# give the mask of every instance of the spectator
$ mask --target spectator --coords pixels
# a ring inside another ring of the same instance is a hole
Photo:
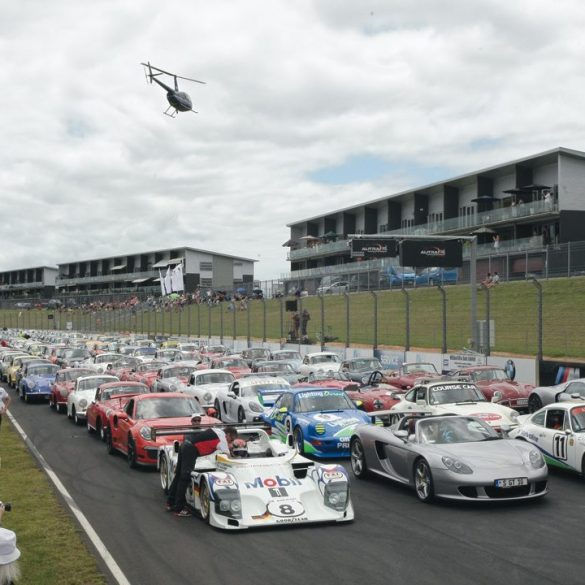
[[[500,280],[500,278],[498,272],[494,272],[491,283],[490,287],[492,287],[498,284]]]
[[[545,190],[544,197],[545,209],[549,210],[550,209],[551,209],[553,205],[553,201],[551,193],[547,190],[546,192]]]
[[[292,317],[293,327],[293,337],[294,339],[298,339],[299,337],[300,317],[298,312],[295,312]]]
[[[310,314],[308,310],[307,309],[303,309],[300,320],[301,320],[301,335],[304,337],[308,336],[307,335],[307,329],[308,321],[311,319]]]
[[[481,284],[487,288],[489,288],[492,284],[492,276],[490,272],[488,272],[486,277],[482,282]]]
[[[497,252],[499,250],[500,238],[499,234],[495,234],[493,237],[493,244],[494,250]]]
[[[13,585],[20,579],[20,568],[17,561],[20,556],[20,552],[16,545],[16,535],[13,531],[0,527],[0,585]],[[0,525],[5,508],[4,504],[0,503]]]
[[[4,388],[0,386],[0,427],[2,420],[2,415],[7,412],[11,402],[11,398]]]

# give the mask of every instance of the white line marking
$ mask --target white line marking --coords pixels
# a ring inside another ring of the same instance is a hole
[[[129,581],[124,574],[102,541],[63,484],[39,451],[36,448],[25,432],[10,412],[6,414],[28,447],[45,471],[88,536],[100,556],[119,585],[131,585]]]

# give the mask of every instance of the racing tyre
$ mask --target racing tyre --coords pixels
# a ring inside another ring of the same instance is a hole
[[[222,420],[220,404],[218,400],[215,400],[214,407],[214,408],[216,411],[216,415],[219,420]]]
[[[113,455],[115,454],[115,450],[113,446],[111,430],[107,427],[106,426],[104,432],[105,436],[106,450],[108,454]]]
[[[53,401],[52,397],[49,397],[49,401],[48,402],[49,408],[55,411],[56,411],[56,405]]]
[[[168,462],[166,456],[162,455],[160,462],[160,478],[161,486],[165,495],[167,495],[169,490],[168,477]]]
[[[211,501],[209,489],[207,482],[204,480],[202,480],[200,488],[200,515],[203,521],[208,524],[210,523]]]
[[[245,413],[243,408],[241,407],[239,407],[238,412],[238,423],[245,423],[246,421]]]
[[[582,463],[581,470],[582,477],[585,481],[585,454],[582,459]]]
[[[136,452],[136,448],[134,442],[130,436],[128,440],[127,455],[127,462],[129,467],[133,469],[137,467]]]
[[[530,413],[533,413],[539,410],[543,407],[542,401],[538,395],[531,395],[529,398],[528,404],[528,408]]]
[[[304,455],[305,452],[304,447],[304,439],[302,431],[298,426],[294,430],[293,434],[294,444],[296,445],[298,452],[300,455]]]
[[[100,418],[96,419],[96,432],[98,435],[101,441],[105,441],[105,431]]]
[[[59,414],[63,414],[66,413],[66,406],[61,404],[62,405],[56,404],[56,410]]]
[[[350,452],[350,460],[352,471],[357,479],[365,479],[369,474],[363,446],[362,442],[359,438],[355,438],[351,443]]]
[[[430,503],[434,498],[434,490],[431,470],[425,459],[420,459],[415,463],[414,472],[414,481],[416,494],[419,500],[425,503]]]

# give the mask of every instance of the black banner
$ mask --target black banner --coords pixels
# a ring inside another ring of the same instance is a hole
[[[562,361],[554,361],[541,361],[539,365],[539,385],[546,386],[558,385],[572,379],[581,378],[585,373],[585,363]]]
[[[436,240],[405,240],[400,243],[400,262],[401,266],[417,267],[462,267],[462,240],[451,239],[442,241]]]
[[[370,258],[393,257],[398,256],[398,249],[397,240],[394,238],[377,238],[375,239],[366,238],[362,239],[356,239],[350,240],[351,257]]]

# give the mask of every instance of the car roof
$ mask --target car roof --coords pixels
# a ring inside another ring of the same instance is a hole
[[[284,384],[289,385],[287,381],[284,378],[278,377],[251,376],[249,377],[240,378],[236,380],[241,386],[245,386],[273,384]]]
[[[287,389],[283,392],[290,392],[294,394],[305,393],[314,391],[315,392],[331,391],[332,392],[345,394],[344,390],[337,388],[332,388],[316,386],[313,387],[310,386],[306,387],[292,387],[289,389]]]

